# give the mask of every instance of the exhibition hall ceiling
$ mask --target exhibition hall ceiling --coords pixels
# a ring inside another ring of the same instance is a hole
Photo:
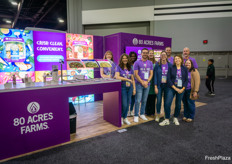
[[[1,0],[0,7],[0,28],[15,28],[24,29],[28,27],[47,28],[65,31],[67,30],[67,17],[66,0]]]

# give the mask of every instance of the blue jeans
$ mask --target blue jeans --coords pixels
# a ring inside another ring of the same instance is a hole
[[[192,119],[194,119],[195,113],[195,100],[191,100],[190,97],[191,89],[187,90],[186,89],[183,97],[184,109],[184,117]]]
[[[181,107],[181,101],[183,97],[184,93],[183,91],[181,94],[180,94],[173,89],[172,88],[168,88],[167,103],[167,107],[165,111],[165,118],[169,119],[170,118],[171,106],[174,96],[176,95],[175,106],[175,108],[174,117],[178,117],[180,113]]]
[[[122,110],[121,117],[125,118],[123,119],[127,118],[127,114],[129,109],[129,105],[133,91],[133,86],[131,85],[130,87],[126,87],[125,83],[124,85],[121,86],[121,90],[122,96],[121,95],[122,101]]]
[[[130,107],[130,111],[133,111],[134,106],[135,102],[135,95],[132,95],[131,100]]]
[[[140,84],[136,84],[136,89],[135,108],[134,116],[138,116],[140,104],[141,101],[141,104],[140,115],[144,115],[145,111],[146,104],[149,91],[150,87],[149,85],[147,88],[145,88],[141,85]]]
[[[166,109],[168,105],[167,102],[168,88],[167,84],[161,84],[160,88],[158,88],[157,101],[156,107],[157,111],[157,114],[160,114],[161,107],[162,101],[162,96],[164,93],[164,109],[168,110]]]

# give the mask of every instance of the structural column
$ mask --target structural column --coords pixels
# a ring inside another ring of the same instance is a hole
[[[68,31],[66,32],[72,33],[81,34],[83,33],[82,18],[82,0],[67,0],[67,25]]]

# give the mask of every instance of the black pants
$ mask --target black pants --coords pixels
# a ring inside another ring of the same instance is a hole
[[[208,79],[210,78],[206,79],[206,86],[208,90],[210,93],[214,93],[214,81],[216,80]]]
[[[149,95],[148,96],[148,97],[145,110],[146,115],[155,115],[155,109],[156,95],[155,94],[151,94]]]

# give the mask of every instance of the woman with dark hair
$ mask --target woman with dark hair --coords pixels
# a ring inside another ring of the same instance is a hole
[[[183,95],[188,83],[188,71],[186,67],[184,66],[183,65],[183,59],[181,55],[175,55],[174,59],[174,63],[172,67],[168,70],[167,82],[169,89],[168,87],[167,102],[167,107],[165,110],[165,120],[158,125],[163,126],[171,124],[169,122],[171,109],[171,105],[173,100],[173,97],[176,96],[175,105],[175,109],[173,121],[175,125],[179,125],[178,117],[180,113],[181,105],[181,101],[183,97]]]
[[[192,60],[188,59],[187,59],[185,63],[186,68],[187,66],[188,72],[188,83],[183,97],[184,109],[184,114],[183,121],[190,122],[194,119],[195,113],[195,100],[198,99],[198,95],[200,84],[200,76],[198,71],[194,67]]]
[[[131,99],[130,108],[128,115],[129,116],[133,116],[133,110],[135,102],[135,95],[132,95]],[[136,60],[137,62],[137,54],[135,52],[131,51],[129,54],[129,56],[131,60],[132,67],[132,69],[135,62]]]
[[[124,123],[128,125],[132,124],[128,121],[127,116],[127,114],[129,109],[129,105],[131,98],[132,94],[135,95],[136,91],[134,77],[134,73],[132,67],[131,68],[130,57],[126,54],[125,53],[121,55],[119,62],[119,64],[116,69],[116,79],[118,79],[122,81],[121,89],[122,97],[121,95],[122,101],[122,108],[121,121],[122,125]]]
[[[154,89],[154,79],[155,67],[155,63],[154,50],[149,50],[148,58],[153,64],[153,76],[150,82],[151,83],[148,96],[147,101],[146,107],[145,110],[146,115],[151,116],[153,115],[154,117],[155,113],[155,109],[156,95]]]
[[[159,122],[160,118],[160,113],[162,101],[163,93],[164,95],[164,109],[167,108],[167,97],[168,91],[167,80],[167,76],[169,68],[173,67],[172,66],[168,61],[167,53],[164,51],[162,51],[160,55],[160,61],[156,64],[154,74],[155,77],[154,78],[155,92],[157,96],[157,101],[156,108],[157,114],[154,121]]]
[[[108,59],[112,66],[113,67],[108,67],[100,68],[100,74],[102,78],[114,78],[115,74],[116,64],[114,63],[113,54],[112,52],[108,50],[108,51],[105,52],[103,59]]]
[[[132,67],[134,64],[136,60],[137,62],[137,54],[135,52],[131,51],[129,54],[129,58],[130,56]]]

